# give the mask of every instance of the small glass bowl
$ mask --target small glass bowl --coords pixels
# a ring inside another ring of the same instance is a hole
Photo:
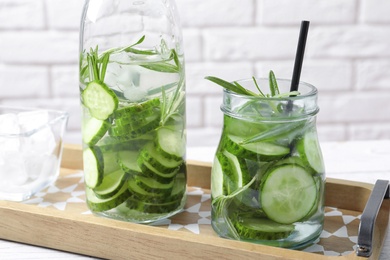
[[[19,201],[27,200],[36,193],[55,182],[59,174],[63,145],[63,136],[65,132],[68,119],[68,112],[40,109],[20,108],[0,106],[0,200]]]

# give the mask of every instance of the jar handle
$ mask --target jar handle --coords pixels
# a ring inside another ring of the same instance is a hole
[[[384,200],[385,199],[389,199],[389,180],[377,180],[363,212],[361,216],[361,219],[358,233],[357,250],[356,254],[363,257],[367,257],[371,256],[372,252],[373,237],[374,229],[375,224],[379,210]]]

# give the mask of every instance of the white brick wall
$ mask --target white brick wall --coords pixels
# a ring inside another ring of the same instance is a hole
[[[318,118],[318,130],[321,141],[338,140],[390,139],[390,0],[239,0],[176,0],[181,18],[185,43],[188,99],[188,142],[189,146],[216,145],[219,141],[223,114],[218,110],[221,102],[221,89],[203,78],[209,74],[231,80],[246,78],[253,76],[266,76],[269,70],[273,69],[278,77],[291,77],[300,21],[306,19],[311,21],[303,70],[301,80],[314,84],[319,90],[319,104],[321,108]],[[0,104],[45,107],[68,110],[71,116],[66,137],[68,142],[80,142],[80,112],[78,92],[78,31],[83,0],[0,0]]]

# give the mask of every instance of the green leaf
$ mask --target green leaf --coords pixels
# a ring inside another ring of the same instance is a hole
[[[269,80],[270,92],[272,97],[276,95],[280,94],[276,78],[274,72],[271,70],[269,73]]]
[[[204,78],[206,79],[229,90],[238,94],[248,95],[253,96],[257,96],[254,93],[246,89],[237,83],[238,82],[231,83],[219,78],[211,76],[208,76]]]
[[[170,73],[177,73],[179,72],[179,68],[177,66],[164,62],[156,62],[158,63],[153,63],[140,65],[140,66],[150,70],[161,72]]]
[[[261,96],[265,97],[264,93],[262,92],[259,86],[255,77],[252,77],[253,80],[255,85],[259,92]]]
[[[232,193],[229,195],[222,195],[212,200],[212,205],[215,209],[215,218],[217,219],[222,218],[228,226],[228,231],[235,239],[239,240],[240,238],[235,229],[229,217],[228,216],[228,208],[234,198],[246,190],[253,184],[256,179],[256,176],[251,179],[251,181],[244,186],[236,190]]]
[[[172,49],[172,53],[174,61],[177,67],[180,68],[181,66],[178,56],[176,50]]]
[[[129,46],[132,47],[133,47],[140,44],[145,40],[146,36],[144,34],[137,42],[132,45]]]
[[[279,124],[272,128],[264,132],[261,132],[244,140],[239,144],[241,145],[255,142],[271,140],[275,140],[281,136],[289,134],[291,134],[297,130],[302,131],[304,131],[300,129],[305,126],[306,122],[302,121],[298,121],[300,122],[296,122],[282,125]]]
[[[123,50],[126,52],[130,52],[135,54],[144,55],[156,55],[157,53],[156,51],[152,50],[140,50],[130,47],[128,47]]]
[[[101,63],[102,63],[101,67],[100,76],[100,80],[104,82],[105,74],[106,74],[107,66],[109,61],[110,55],[109,53],[105,53],[102,59]]]

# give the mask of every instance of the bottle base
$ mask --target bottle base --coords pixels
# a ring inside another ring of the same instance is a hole
[[[184,196],[179,206],[175,210],[164,213],[147,213],[132,209],[128,208],[125,202],[121,204],[115,208],[108,211],[98,212],[91,212],[96,216],[128,222],[142,224],[148,224],[156,222],[162,220],[166,219],[179,213],[182,211],[186,202],[186,196]]]

